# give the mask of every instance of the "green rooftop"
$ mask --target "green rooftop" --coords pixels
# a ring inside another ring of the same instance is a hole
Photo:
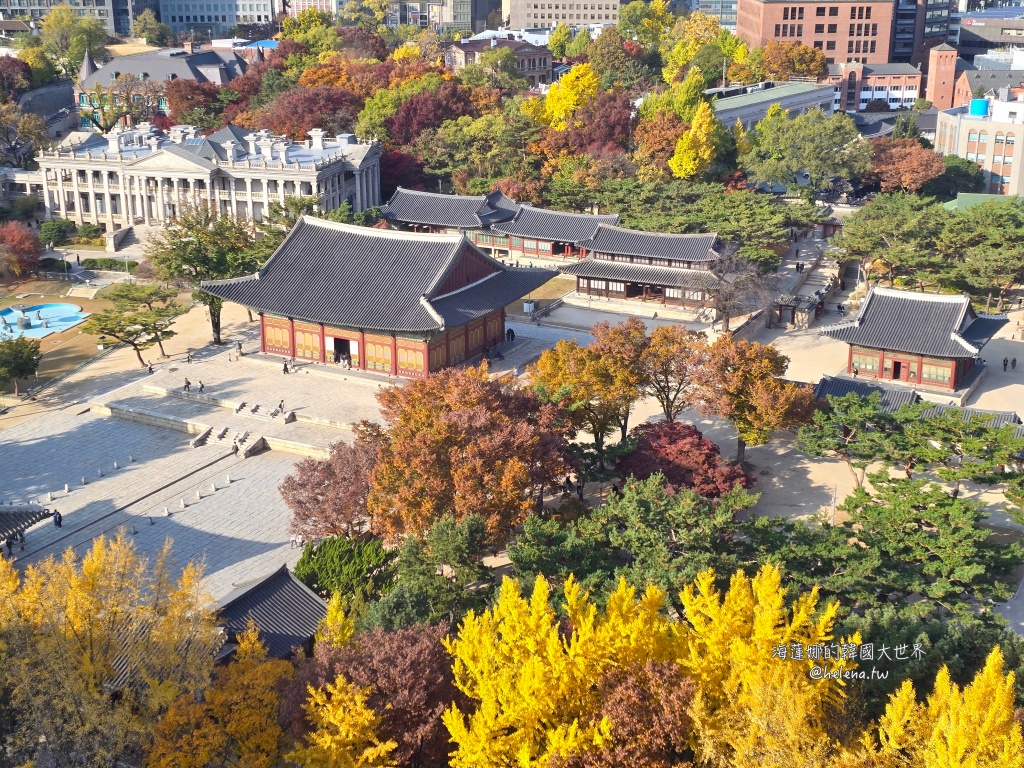
[[[958,210],[962,211],[986,202],[994,201],[1009,202],[1017,197],[1011,196],[994,194],[972,193],[958,193],[957,198],[944,204],[944,209],[950,211]]]
[[[790,96],[794,96],[824,88],[832,89],[832,85],[807,82],[789,82],[767,89],[741,95],[717,99],[714,103],[715,111],[722,111],[767,102],[774,102]]]

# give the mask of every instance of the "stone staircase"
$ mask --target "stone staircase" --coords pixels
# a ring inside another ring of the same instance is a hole
[[[127,232],[122,238],[118,244],[117,251],[119,251],[131,248],[141,249],[144,245],[144,241],[140,239],[139,234],[134,226],[129,228]]]

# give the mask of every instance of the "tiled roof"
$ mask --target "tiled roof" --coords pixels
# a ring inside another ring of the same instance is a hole
[[[260,637],[270,658],[286,658],[291,656],[294,648],[307,646],[315,635],[320,622],[326,616],[326,603],[283,566],[268,577],[239,586],[221,602],[218,612],[219,621],[225,627],[228,642],[245,630],[250,616],[259,630]]]
[[[974,408],[963,408],[946,405],[937,405],[923,413],[921,417],[925,418],[950,412],[957,413],[966,420],[972,417],[982,417],[981,422],[997,428],[1009,425],[1016,425],[1022,423],[1016,412],[1008,411],[996,411]]]
[[[497,190],[486,196],[473,196],[451,195],[410,190],[399,187],[390,200],[381,210],[386,220],[463,229],[485,228],[493,223],[512,219],[518,209],[516,203]]]
[[[512,220],[495,224],[492,230],[508,235],[576,244],[593,237],[600,223],[614,225],[618,223],[619,215],[601,215],[569,213],[555,211],[523,205]]]
[[[222,145],[229,141],[233,141],[239,146],[245,148],[249,147],[244,137],[254,132],[229,123],[228,125],[212,133],[194,140],[186,141],[180,145],[182,150],[199,157],[210,160],[227,160],[227,154]]]
[[[851,393],[855,393],[863,397],[868,397],[877,392],[881,397],[881,404],[884,411],[889,412],[894,412],[905,405],[917,404],[921,398],[914,390],[903,387],[892,387],[858,380],[829,376],[825,375],[815,386],[815,398],[824,399],[830,396],[841,397]]]
[[[487,314],[495,309],[514,302],[558,275],[554,270],[531,268],[507,268],[502,271],[471,287],[431,301],[432,308],[444,318],[447,327],[458,327]]]
[[[874,349],[880,349],[945,358],[974,357],[1008,319],[1001,316],[977,316],[968,297],[930,294],[876,287],[869,293],[856,316],[848,321],[822,328],[821,333],[841,341]]]
[[[25,530],[37,522],[50,516],[51,512],[41,506],[34,504],[10,505],[6,506],[0,505],[0,546],[10,536]]]
[[[1024,83],[1024,70],[967,70],[966,75],[972,91],[976,91],[979,86],[986,90],[1010,86],[1018,86]]]
[[[341,224],[303,216],[276,252],[257,274],[235,279],[204,282],[200,287],[206,292],[260,311],[328,325],[395,332],[435,332],[451,324],[446,318],[478,313],[486,298],[499,299],[524,286],[524,294],[555,276],[552,271],[532,269],[511,270],[478,250],[464,236],[411,233]],[[493,265],[494,274],[445,298],[435,299],[438,288],[466,248]],[[520,297],[522,293],[489,307],[488,312]]]
[[[79,84],[83,90],[91,90],[96,84],[107,87],[117,74],[146,75],[157,83],[179,78],[194,80],[198,82],[213,82],[220,85],[244,73],[246,64],[243,59],[230,50],[211,50],[188,53],[181,49],[164,48],[148,52],[119,57],[101,67]]]
[[[683,234],[649,233],[601,224],[592,239],[580,244],[594,252],[611,254],[639,256],[687,262],[703,262],[716,260],[720,255],[714,251],[717,240],[717,233],[697,234]]]
[[[559,269],[564,274],[588,278],[602,279],[709,291],[717,289],[720,283],[718,278],[710,271],[657,266],[600,260],[589,257]]]

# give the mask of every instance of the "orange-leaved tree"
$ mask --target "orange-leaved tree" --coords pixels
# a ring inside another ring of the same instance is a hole
[[[567,423],[557,407],[540,402],[532,392],[506,380],[490,380],[485,366],[445,370],[428,378],[381,391],[378,396],[384,425],[380,430],[377,462],[372,472],[367,506],[372,528],[393,542],[407,534],[420,535],[447,513],[460,520],[472,513],[485,518],[490,535],[499,541],[531,508],[533,498],[567,469]]]
[[[284,733],[278,722],[282,683],[293,674],[292,665],[286,661],[268,658],[255,624],[250,620],[247,629],[238,635],[238,645],[233,660],[219,670],[213,683],[201,700],[187,694],[174,702],[155,730],[154,741],[146,762],[146,768],[205,768],[209,765],[236,765],[251,768],[268,768],[278,763],[286,746]]]
[[[657,400],[667,421],[674,422],[682,411],[692,407],[696,404],[695,394],[697,390],[698,371],[705,365],[708,354],[708,343],[706,335],[700,332],[688,331],[683,325],[659,326],[652,332],[649,343],[642,353],[642,365],[646,375],[646,392]]]
[[[782,379],[790,360],[773,347],[745,340],[737,340],[725,333],[710,346],[706,360],[697,373],[699,406],[702,413],[727,419],[732,422],[738,433],[737,464],[744,461],[746,445],[764,445],[774,432],[804,423],[813,415],[814,397],[810,388]]]

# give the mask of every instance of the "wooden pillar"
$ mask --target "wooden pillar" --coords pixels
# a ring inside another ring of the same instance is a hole
[[[324,364],[326,363],[325,334],[325,329],[323,323],[319,324],[320,334],[320,362]]]
[[[266,340],[265,319],[264,314],[260,312],[260,324],[261,346],[261,352],[266,353]]]
[[[295,326],[293,318],[289,318],[289,330],[290,352],[290,357],[293,358],[297,357],[296,352]]]
[[[391,375],[397,375],[397,339],[395,335],[391,334]]]
[[[359,343],[360,347],[359,354],[359,368],[365,371],[367,366],[367,356],[368,358],[365,339],[365,331],[360,328],[359,335]]]
[[[852,370],[853,368],[852,363],[853,351],[852,353],[853,345],[849,345],[848,356],[847,374],[852,374]]]

